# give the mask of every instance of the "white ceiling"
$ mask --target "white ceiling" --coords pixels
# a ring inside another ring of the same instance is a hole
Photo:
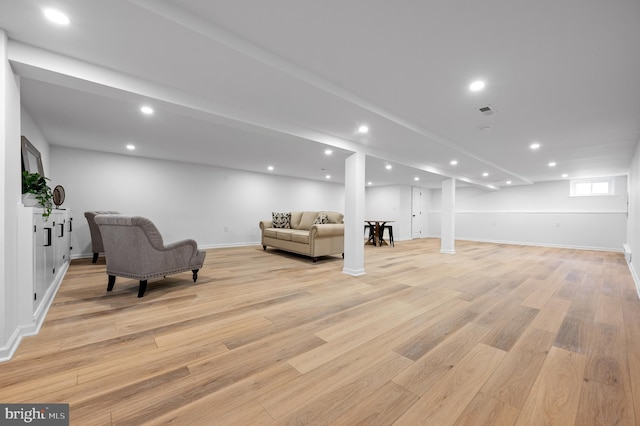
[[[626,174],[640,133],[640,3],[636,0],[545,0],[530,2],[507,0],[396,1],[380,0],[326,0],[319,2],[295,0],[129,0],[91,1],[81,0],[0,0],[0,26],[9,37],[9,58],[16,73],[21,76],[22,103],[52,145],[64,146],[266,172],[267,165],[274,165],[274,173],[305,178],[344,182],[344,159],[356,150],[367,154],[366,179],[376,185],[415,184],[414,177],[420,177],[420,186],[437,186],[444,177],[455,177],[468,184],[497,189],[510,179],[515,185],[559,179],[564,172],[571,178]],[[43,19],[42,7],[53,6],[69,15],[71,24],[62,28]],[[487,82],[484,92],[470,93],[467,85],[477,78]],[[138,109],[144,103],[156,109],[153,116],[143,116]],[[477,108],[490,105],[497,113],[485,117]],[[371,129],[366,136],[355,131],[363,123]],[[535,140],[542,145],[536,152],[528,148]],[[125,151],[127,142],[138,146],[134,152]],[[334,148],[331,157],[323,154],[327,147]]]

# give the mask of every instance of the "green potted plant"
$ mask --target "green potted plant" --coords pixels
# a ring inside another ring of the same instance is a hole
[[[42,216],[47,219],[51,213],[53,196],[51,188],[48,186],[47,182],[48,178],[42,176],[38,173],[31,173],[27,171],[22,171],[22,194],[33,194],[38,202],[45,210]]]

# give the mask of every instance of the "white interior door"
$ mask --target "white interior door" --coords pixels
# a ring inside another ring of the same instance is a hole
[[[422,188],[412,187],[412,191],[411,212],[412,216],[411,221],[412,239],[422,238],[422,222],[423,224],[422,216]]]

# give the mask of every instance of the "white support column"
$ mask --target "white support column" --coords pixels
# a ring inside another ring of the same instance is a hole
[[[364,266],[364,251],[363,232],[365,201],[365,157],[364,153],[357,152],[349,156],[345,161],[345,214],[344,223],[345,227],[344,236],[344,262],[343,273],[355,276],[363,275],[365,273]]]
[[[447,179],[442,182],[442,202],[441,225],[441,253],[450,254],[455,254],[455,179],[451,178],[452,179]]]

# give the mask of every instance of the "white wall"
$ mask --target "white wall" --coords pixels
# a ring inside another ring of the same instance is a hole
[[[21,337],[20,332],[21,327],[28,326],[22,319],[32,317],[32,311],[22,312],[20,308],[33,303],[31,299],[23,300],[18,275],[17,266],[18,236],[16,231],[18,223],[18,209],[21,202],[20,116],[20,105],[19,82],[12,72],[7,57],[7,42],[6,33],[0,29],[0,224],[0,360],[9,358],[17,346]]]
[[[470,187],[456,188],[456,239],[522,244],[565,247],[601,250],[622,251],[622,245],[626,239],[626,214],[627,182],[625,176],[618,176],[615,181],[616,195],[597,197],[569,197],[569,180],[537,183],[533,185],[509,187],[504,188],[499,191],[488,191]],[[432,190],[432,199],[429,217],[429,234],[436,237],[440,235],[441,190]]]
[[[344,185],[299,179],[177,162],[142,158],[135,156],[99,153],[91,151],[52,146],[50,152],[52,185],[61,184],[65,189],[66,199],[61,208],[72,208],[74,218],[74,232],[72,236],[72,257],[89,256],[91,252],[89,231],[83,212],[91,210],[114,210],[122,213],[148,217],[154,222],[167,242],[193,237],[202,248],[255,244],[260,242],[259,221],[271,218],[271,211],[313,210],[329,210],[344,212]]]
[[[640,142],[639,142],[631,162],[628,180],[629,189],[628,193],[629,199],[629,212],[627,224],[627,237],[626,241],[631,253],[631,261],[629,264],[630,269],[635,281],[638,292],[640,295],[640,224],[639,226],[640,218]]]
[[[394,240],[411,240],[412,187],[407,185],[389,185],[391,186],[373,187],[366,188],[365,197],[365,220],[392,220],[394,236]],[[423,214],[422,220],[423,228],[423,234],[426,238],[428,229],[427,222],[427,214],[430,196],[429,189],[423,189],[423,198],[422,196]]]
[[[48,142],[27,111],[21,106],[21,134],[26,137],[40,153],[45,175],[48,178],[50,173],[49,167],[50,161],[49,162],[50,150],[49,144]]]

